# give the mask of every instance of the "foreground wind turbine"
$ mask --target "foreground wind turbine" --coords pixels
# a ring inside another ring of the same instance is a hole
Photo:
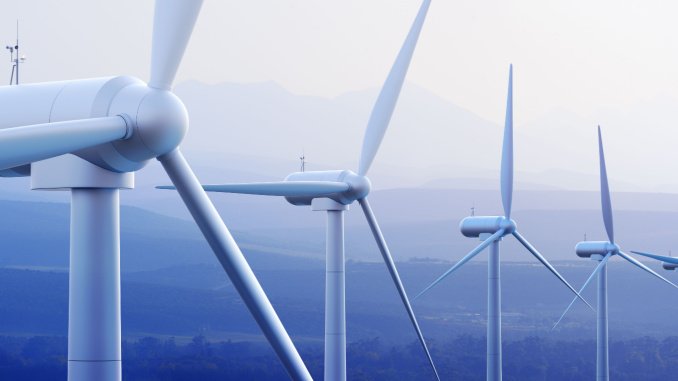
[[[160,161],[233,284],[292,378],[296,380],[311,380],[310,375],[272,306],[238,247],[178,148],[188,128],[188,114],[183,104],[170,90],[202,4],[202,0],[157,0],[155,6],[150,77],[148,84],[138,79],[124,76],[0,87],[0,176],[31,176],[32,189],[62,189],[72,191],[69,287],[68,376],[69,381],[121,381],[119,189],[134,187],[134,173],[155,158]]]
[[[474,216],[465,218],[460,225],[461,233],[467,237],[477,237],[484,241],[469,253],[416,296],[415,300],[438,284],[446,277],[469,261],[489,246],[490,250],[488,262],[488,306],[487,347],[487,381],[497,381],[502,379],[501,340],[501,297],[499,243],[503,237],[511,234],[534,256],[580,298],[579,294],[570,285],[553,267],[516,229],[516,223],[510,218],[511,212],[513,181],[513,113],[512,90],[512,64],[509,73],[509,82],[501,167],[501,191],[504,216]]]
[[[609,241],[586,241],[580,242],[575,246],[576,253],[579,257],[588,258],[599,262],[595,269],[579,291],[581,294],[594,277],[598,274],[597,304],[597,358],[596,381],[609,381],[608,333],[607,290],[607,263],[612,256],[617,255],[653,275],[677,288],[678,287],[672,283],[622,251],[614,241],[614,235],[612,209],[600,127],[598,127],[598,133],[600,168],[601,197],[602,211],[605,228]],[[576,300],[576,297],[570,304],[560,318],[555,324],[553,328],[557,326],[570,309]]]
[[[346,380],[345,288],[344,229],[344,211],[348,210],[348,206],[357,200],[362,208],[384,260],[435,375],[439,380],[438,375],[395,265],[367,198],[371,185],[366,175],[384,137],[398,98],[421,30],[430,4],[430,0],[424,0],[403,45],[374,105],[365,133],[360,160],[358,174],[348,170],[297,172],[290,174],[283,182],[213,185],[203,185],[205,191],[274,196],[284,196],[292,205],[312,206],[313,211],[327,211],[326,272],[325,345],[325,380]],[[166,189],[175,188],[164,186],[157,188]]]

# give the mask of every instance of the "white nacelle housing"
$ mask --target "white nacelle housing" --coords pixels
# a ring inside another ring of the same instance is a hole
[[[575,250],[576,254],[580,257],[585,258],[589,258],[593,255],[597,255],[604,256],[611,252],[615,253],[619,251],[619,247],[616,245],[606,241],[583,241],[585,242],[580,242],[576,245]]]
[[[370,190],[371,185],[367,177],[360,176],[349,170],[332,170],[330,171],[320,171],[298,172],[292,173],[285,178],[285,181],[312,181],[341,182],[349,185],[349,189],[344,192],[330,194],[322,196],[347,206],[356,200],[366,197]],[[296,197],[287,196],[285,200],[294,205],[311,205],[313,199],[319,197],[306,196],[300,197]]]
[[[516,228],[515,222],[502,216],[471,216],[463,219],[460,223],[460,229],[462,234],[467,237],[478,237],[482,234],[493,234],[501,229],[505,229],[505,234],[511,234]]]
[[[0,129],[36,124],[49,123],[53,105],[61,92],[69,82],[49,82],[51,83],[29,84],[14,86],[0,86],[0,101],[2,105],[0,108]],[[0,176],[7,177],[25,176],[30,175],[30,165],[26,165],[0,171]]]
[[[175,95],[169,92],[150,88],[141,80],[131,77],[114,77],[0,87],[0,129],[55,122],[121,115],[131,124],[133,131],[130,138],[79,151],[74,154],[100,167],[115,172],[128,172],[137,170],[143,167],[149,159],[168,152],[179,144],[187,129],[188,119],[185,108]],[[0,172],[4,176],[15,176],[19,174],[28,174],[25,165]]]

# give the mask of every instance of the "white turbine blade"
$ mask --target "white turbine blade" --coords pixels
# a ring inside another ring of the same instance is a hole
[[[600,125],[598,127],[600,169],[601,195],[601,201],[604,224],[609,239],[611,243],[614,243],[614,235],[613,220],[611,202],[609,187],[604,154]]]
[[[599,263],[584,284],[579,290],[579,294],[581,294],[596,275],[600,272],[603,267],[607,262],[611,256],[611,253],[608,253]],[[575,297],[554,325],[552,329],[555,329],[569,311],[574,304],[579,298]]]
[[[549,270],[563,283],[580,299],[588,306],[593,310],[595,309],[574,289],[540,253],[523,237],[516,231],[514,231],[513,234],[516,239],[534,256]]]
[[[678,286],[673,283],[667,279],[663,277],[632,257],[620,251],[618,253],[620,256],[633,264],[638,267],[653,275],[663,281],[673,286],[674,287],[678,288]]]
[[[124,118],[119,116],[114,116],[31,125],[0,129],[0,170],[6,169],[54,157],[127,137],[130,130]]]
[[[387,129],[401,90],[420,33],[431,1],[429,0],[424,0],[421,6],[413,24],[384,84],[374,106],[365,132],[359,165],[359,169],[358,174],[362,176],[366,175],[376,155]]]
[[[650,258],[665,262],[674,264],[678,264],[678,258],[653,254],[642,252],[635,251],[631,251],[631,254],[632,253]]]
[[[299,197],[323,196],[331,194],[340,193],[349,190],[349,184],[341,182],[319,181],[283,181],[279,182],[249,183],[214,185],[202,185],[204,191],[213,192],[258,195]],[[172,186],[158,186],[157,189],[176,189]]]
[[[204,0],[156,0],[154,17],[150,80],[148,84],[151,87],[163,90],[170,90],[180,64]]]
[[[297,380],[313,380],[289,336],[258,281],[239,248],[183,156],[178,149],[169,153],[158,158],[162,164],[204,236],[247,307],[283,364],[292,379]]]
[[[469,261],[483,250],[493,242],[503,236],[505,231],[504,229],[500,229],[489,237],[464,257],[451,268],[444,273],[431,284],[414,297],[414,301],[439,283],[446,277]]]
[[[512,201],[514,165],[513,164],[513,96],[512,85],[513,81],[512,70],[512,63],[509,72],[509,80],[505,121],[504,137],[502,151],[501,174],[501,188],[502,202],[506,219],[510,218],[511,212]]]
[[[411,305],[399,275],[395,264],[379,226],[367,199],[365,198],[358,200],[361,206],[374,237],[377,244],[394,283],[416,332],[420,342],[425,352],[437,380],[441,381],[431,356]]]

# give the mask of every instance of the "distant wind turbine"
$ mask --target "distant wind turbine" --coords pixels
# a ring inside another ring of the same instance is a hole
[[[460,225],[461,233],[467,237],[479,238],[484,241],[464,257],[416,296],[417,299],[489,246],[490,250],[488,264],[488,306],[487,347],[487,381],[500,381],[502,377],[501,328],[501,296],[499,243],[504,236],[512,235],[533,255],[584,302],[588,304],[577,292],[555,269],[516,229],[516,222],[510,218],[511,212],[513,181],[513,113],[512,90],[512,64],[509,73],[509,82],[501,167],[501,192],[504,211],[504,216],[472,216],[463,219]]]
[[[437,372],[394,262],[367,198],[372,185],[366,175],[377,153],[393,113],[413,54],[430,5],[431,0],[423,0],[414,22],[384,84],[373,108],[365,132],[357,174],[350,170],[314,171],[303,171],[290,174],[283,182],[211,185],[202,185],[206,191],[217,192],[274,196],[284,196],[292,205],[311,206],[314,211],[327,211],[326,271],[325,346],[325,357],[324,380],[346,380],[345,280],[344,231],[344,213],[355,200],[360,204],[384,260],[435,376],[439,380]],[[161,186],[160,189],[175,189],[170,186]]]
[[[598,127],[598,134],[600,166],[601,200],[604,225],[609,241],[591,241],[579,242],[575,248],[578,257],[587,258],[600,262],[579,291],[581,294],[595,276],[598,275],[598,284],[597,295],[598,299],[597,320],[597,358],[596,381],[609,381],[608,321],[607,284],[607,263],[612,256],[617,255],[671,285],[678,288],[676,285],[661,276],[621,250],[619,246],[614,241],[613,219],[610,195],[600,127]],[[554,330],[576,301],[576,297],[570,304],[560,318],[553,326]]]
[[[648,253],[647,252],[631,251],[632,253],[643,256],[651,258],[663,262],[662,267],[667,270],[676,270],[678,267],[678,258],[673,257],[669,255],[670,256],[664,256]]]

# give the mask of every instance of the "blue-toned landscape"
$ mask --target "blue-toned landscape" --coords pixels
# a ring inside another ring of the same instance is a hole
[[[6,42],[0,91],[0,380],[136,381],[223,380],[365,381],[400,380],[573,381],[673,380],[678,366],[678,275],[678,234],[678,162],[675,158],[678,93],[677,4],[664,1],[408,0],[155,1],[25,0],[4,4],[0,16],[0,41]]]
[[[196,228],[181,218],[166,216],[128,205],[122,209],[122,307],[124,375],[129,380],[249,379],[282,381],[288,377]],[[68,307],[68,205],[56,202],[17,201],[0,203],[7,216],[0,224],[6,235],[0,270],[0,374],[6,379],[55,379],[65,377]],[[505,252],[513,260],[501,266],[504,283],[503,306],[505,369],[506,380],[585,380],[595,367],[595,314],[579,303],[555,331],[550,329],[570,301],[572,294],[535,261],[514,249]],[[349,219],[347,255],[354,258],[347,265],[347,317],[349,378],[361,380],[405,380],[430,378],[430,371],[384,266],[379,262],[376,246],[360,234],[362,221]],[[304,228],[303,218],[295,220],[301,227],[254,229],[235,233],[249,261],[313,374],[322,375],[324,286],[323,229]],[[678,338],[672,330],[677,291],[619,260],[610,263],[610,307],[611,367],[617,380],[666,380],[678,361]],[[484,380],[485,355],[486,265],[482,256],[413,304],[442,376],[449,379]],[[409,294],[414,295],[451,265],[470,244],[430,241],[430,220],[408,225],[384,210],[384,234],[390,238],[401,276]],[[593,261],[575,260],[565,244],[562,249],[544,252],[573,285],[581,285],[595,265]],[[380,191],[374,195],[375,210],[394,193],[432,193],[425,189]],[[449,218],[435,221],[440,229],[454,232],[457,222]],[[653,199],[651,195],[631,194],[624,196],[641,200]],[[407,229],[414,238],[403,240],[398,233]],[[439,189],[441,196],[466,192]],[[538,226],[523,229],[541,237]],[[40,231],[40,240],[28,239],[32,231]],[[431,255],[411,248],[428,246]],[[313,223],[313,212],[303,211],[309,222]],[[597,216],[593,211],[581,210],[577,214]],[[449,261],[439,257],[449,247]],[[528,216],[534,212],[517,210],[515,214]],[[295,209],[278,200],[282,210]],[[583,295],[595,301],[593,289]],[[307,242],[294,235],[309,234]],[[547,199],[550,192],[534,192]],[[634,217],[634,211],[618,213]]]

